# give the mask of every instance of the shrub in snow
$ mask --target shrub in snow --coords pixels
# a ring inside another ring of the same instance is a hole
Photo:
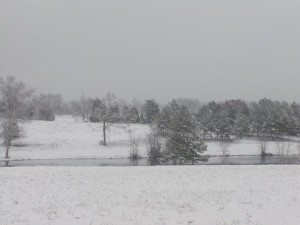
[[[226,140],[222,140],[218,142],[218,145],[223,157],[228,155],[229,151],[229,149],[230,145],[231,147],[232,141],[228,139]]]
[[[130,149],[129,158],[132,160],[137,160],[141,158],[139,154],[138,147],[139,147],[140,139],[141,138],[135,138],[133,135],[133,130],[131,129],[129,123],[127,126],[127,130],[129,137],[129,145]]]
[[[148,135],[147,142],[148,140],[148,146],[147,153],[150,164],[159,164],[160,161],[162,157],[161,145],[160,140],[159,134],[159,130],[156,125],[152,125],[150,128],[150,132]]]
[[[287,155],[289,155],[290,145],[290,143],[288,142],[276,142],[276,146],[277,154],[282,156]]]
[[[40,108],[38,112],[38,116],[37,119],[40,120],[49,121],[53,121],[55,120],[55,116],[53,110],[51,108],[47,107],[42,107],[44,108]]]
[[[138,150],[140,139],[132,138],[130,141],[130,153],[129,158],[132,160],[137,160],[141,158]]]
[[[261,156],[266,156],[267,155],[266,150],[267,152],[269,142],[266,140],[260,140],[259,143],[259,147],[261,154]]]

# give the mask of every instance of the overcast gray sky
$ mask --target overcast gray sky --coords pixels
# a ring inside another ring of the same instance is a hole
[[[128,99],[137,98],[141,99],[154,98],[161,102],[166,102],[172,98],[183,97],[198,98],[203,101],[236,98],[251,100],[267,97],[274,99],[292,101],[300,101],[300,0],[80,0],[0,0],[0,76],[12,75],[22,80],[39,92],[61,93],[66,99],[78,98],[82,92],[91,97],[102,96],[108,91],[112,91],[118,96]]]

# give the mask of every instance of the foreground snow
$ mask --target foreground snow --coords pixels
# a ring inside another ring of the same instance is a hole
[[[47,167],[17,168],[1,168],[0,173],[0,225],[22,225],[28,224],[32,225],[49,224],[55,225],[118,224],[131,224],[156,225],[165,224],[199,224],[203,225],[248,224],[284,225],[288,224],[295,225],[300,224],[300,166],[185,166],[179,167],[171,166],[169,167],[103,167],[99,168]]]
[[[133,136],[140,139],[139,151],[141,156],[147,156],[147,149],[146,138],[150,128],[146,125],[136,124],[125,125],[127,124],[118,124],[114,125],[109,129],[107,138],[109,145],[105,147],[98,144],[102,137],[102,129],[100,124],[76,122],[72,116],[57,116],[57,120],[53,122],[41,121],[33,121],[25,125],[26,137],[16,142],[19,146],[12,146],[10,153],[11,159],[45,159],[68,158],[125,158],[129,156],[129,138],[128,127],[133,131]],[[229,155],[259,155],[260,153],[258,141],[243,139],[235,142],[229,148]],[[217,155],[222,155],[218,143],[207,141],[208,149],[204,154]],[[298,154],[296,142],[290,144],[289,154]],[[277,154],[275,143],[271,143],[268,150],[269,153]],[[4,157],[4,149],[0,148],[0,159]]]

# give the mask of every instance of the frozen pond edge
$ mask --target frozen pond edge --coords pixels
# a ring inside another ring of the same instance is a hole
[[[0,161],[0,167],[4,167],[8,165],[12,167],[45,166],[91,166],[95,167],[104,166],[142,166],[165,165],[175,165],[169,162],[160,164],[156,163],[150,163],[148,158],[142,158],[138,160],[132,160],[128,158],[60,158],[58,159],[10,159],[6,160],[2,159]],[[300,164],[300,156],[224,156],[226,157],[218,156],[212,156],[206,161],[202,161],[196,162],[192,165],[288,165]],[[184,165],[191,165],[190,163]]]

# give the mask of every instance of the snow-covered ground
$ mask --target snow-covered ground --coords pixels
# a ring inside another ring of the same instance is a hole
[[[99,143],[102,137],[102,129],[100,124],[76,122],[72,116],[57,116],[57,120],[53,122],[41,121],[33,121],[23,126],[26,132],[26,137],[15,142],[19,145],[11,147],[10,155],[11,159],[45,159],[68,158],[123,158],[129,156],[129,141],[128,126],[125,124],[117,124],[112,126],[108,132],[108,146],[101,146]],[[241,139],[233,143],[229,148],[229,155],[260,155],[259,144],[258,140],[253,140]],[[139,149],[141,156],[147,156],[147,152],[146,137],[149,132],[149,128],[147,125],[135,124],[131,124],[129,128],[133,130],[133,136],[140,139]],[[204,154],[217,155],[222,155],[217,142],[213,142],[207,141],[208,149]],[[290,143],[289,154],[298,154],[296,142]],[[267,152],[277,154],[276,143],[270,143]],[[4,157],[4,150],[2,146],[0,153],[0,159]]]
[[[57,116],[56,120],[52,122],[44,121],[33,121],[23,126],[26,133],[26,137],[14,142],[20,146],[11,146],[10,157],[13,159],[30,159],[81,158],[112,158],[129,157],[129,139],[128,126],[125,124],[116,124],[110,127],[107,133],[107,138],[108,146],[103,146],[98,143],[102,140],[102,129],[101,124],[93,123],[84,123],[76,120],[71,116]],[[130,125],[130,128],[133,132],[134,137],[141,139],[139,148],[141,149],[141,152],[146,152],[145,138],[148,131],[148,126],[139,124]],[[1,153],[1,158],[4,158],[4,150]]]
[[[43,224],[60,225],[88,225],[103,224],[108,225],[115,224],[171,225],[180,224],[223,225],[245,225],[249,224],[276,225],[300,225],[300,166],[179,166],[159,167],[95,167],[91,168],[73,167],[42,167],[20,168],[1,168],[0,173],[0,225],[39,225]]]

